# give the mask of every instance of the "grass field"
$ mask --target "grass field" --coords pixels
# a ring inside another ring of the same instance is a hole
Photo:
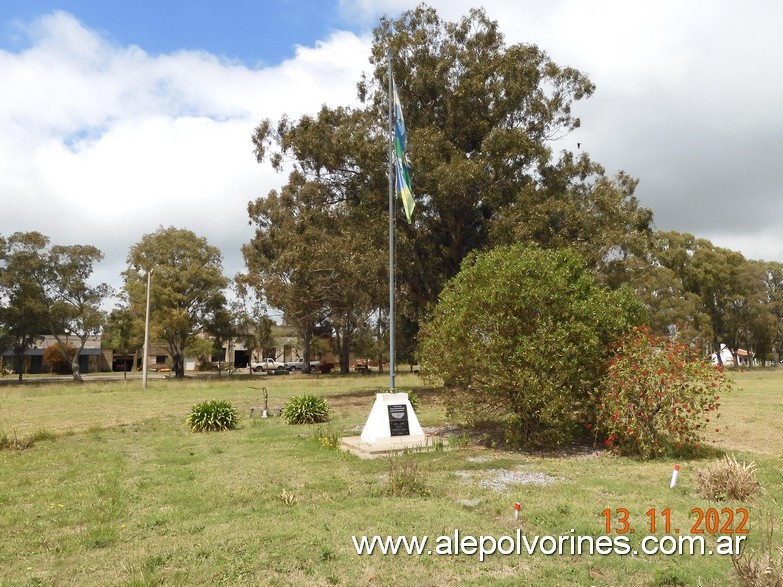
[[[703,457],[682,462],[678,486],[668,489],[674,461],[639,462],[588,449],[557,455],[505,452],[484,447],[474,441],[462,449],[454,436],[451,450],[409,455],[428,494],[403,498],[389,495],[390,459],[363,460],[322,446],[317,437],[331,430],[339,435],[356,435],[367,418],[376,390],[389,384],[385,376],[237,377],[206,380],[153,380],[145,391],[139,381],[0,387],[0,435],[9,443],[30,447],[0,449],[0,585],[660,585],[734,585],[736,581],[729,556],[599,555],[493,554],[481,562],[478,555],[357,555],[352,535],[430,536],[430,549],[440,535],[513,536],[519,527],[525,536],[606,535],[604,510],[614,511],[610,524],[616,529],[618,508],[627,508],[635,534],[628,534],[633,549],[650,533],[648,511],[670,508],[672,525],[687,534],[695,520],[692,508],[747,508],[750,513],[748,548],[759,547],[762,518],[771,515],[783,521],[783,507],[773,499],[783,491],[783,371],[756,371],[734,375],[738,389],[724,402],[719,433],[712,432]],[[725,452],[757,463],[763,493],[749,503],[714,503],[699,496],[696,473]],[[260,386],[267,385],[270,406],[281,406],[294,394],[309,392],[327,397],[334,413],[328,429],[285,425],[279,418],[249,419],[250,406],[263,405]],[[193,403],[213,398],[231,401],[243,415],[240,430],[193,435],[183,421]],[[425,428],[449,425],[438,391],[425,388],[414,375],[401,375],[397,387],[415,387],[422,401],[418,417]],[[505,470],[551,480],[550,485],[498,484]],[[657,537],[663,537],[663,518],[657,514]],[[521,520],[514,519],[514,502],[521,503]]]

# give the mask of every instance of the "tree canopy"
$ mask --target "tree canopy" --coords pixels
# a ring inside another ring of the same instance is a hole
[[[95,286],[88,284],[95,263],[103,259],[103,253],[92,245],[49,245],[49,238],[36,232],[14,234],[2,241],[0,260],[3,265],[0,275],[0,287],[7,302],[0,316],[11,334],[18,361],[17,370],[21,380],[22,366],[20,362],[25,351],[45,332],[50,332],[55,338],[65,361],[70,364],[74,379],[80,382],[79,357],[89,337],[100,333],[106,317],[101,305],[111,292],[111,288],[105,284]],[[65,337],[70,334],[79,340],[79,346],[73,354],[67,351]]]
[[[166,340],[174,365],[174,372],[177,377],[184,377],[185,351],[191,339],[203,329],[225,303],[223,291],[228,282],[222,273],[222,257],[220,251],[190,230],[160,227],[156,232],[144,235],[140,241],[130,249],[127,261],[128,269],[123,273],[130,309],[138,316],[144,316],[146,305],[147,274],[153,271],[150,295],[151,337]]]
[[[572,114],[572,102],[589,97],[595,88],[584,73],[556,64],[538,46],[521,44],[507,45],[496,24],[481,10],[473,10],[457,22],[444,22],[434,10],[423,5],[394,19],[383,18],[375,30],[370,60],[375,72],[357,83],[361,106],[355,109],[323,107],[316,116],[261,122],[252,136],[258,161],[270,160],[277,169],[292,169],[284,187],[249,204],[248,212],[257,234],[244,249],[249,278],[303,335],[318,323],[331,323],[338,339],[346,341],[369,314],[383,323],[387,291],[387,208],[388,50],[408,131],[416,209],[412,224],[398,223],[396,268],[401,331],[414,336],[418,324],[469,252],[521,241],[552,248],[570,246],[579,250],[596,267],[639,253],[650,233],[652,217],[632,196],[637,182],[624,174],[611,178],[584,153],[554,152],[555,141],[579,126],[580,120]]]

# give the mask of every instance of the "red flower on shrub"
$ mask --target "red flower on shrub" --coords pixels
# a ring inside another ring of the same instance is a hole
[[[604,393],[598,408],[598,417],[595,429],[607,435],[614,450],[649,457],[662,454],[666,447],[697,443],[707,422],[706,413],[717,409],[718,390],[729,391],[730,385],[721,372],[713,370],[708,362],[681,343],[652,335],[643,337],[633,335],[623,338],[609,369],[609,375],[603,389],[613,393]],[[658,378],[651,388],[646,376],[657,372]],[[641,428],[636,427],[638,421],[645,422]]]

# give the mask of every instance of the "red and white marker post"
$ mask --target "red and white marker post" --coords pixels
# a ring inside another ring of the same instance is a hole
[[[519,502],[515,502],[515,507],[514,505],[515,511],[515,520],[518,520],[520,516],[520,514],[521,506]]]
[[[670,489],[674,488],[676,484],[680,468],[679,465],[674,465],[674,467],[670,484]]]

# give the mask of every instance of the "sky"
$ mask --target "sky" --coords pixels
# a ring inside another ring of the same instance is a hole
[[[357,106],[356,82],[368,70],[372,30],[381,15],[393,17],[417,5],[419,0],[137,0],[128,3],[97,0],[0,0],[0,235],[36,230],[48,236],[53,244],[91,244],[104,251],[105,259],[96,266],[94,280],[120,288],[129,248],[162,225],[190,229],[222,250],[225,275],[231,277],[244,269],[240,247],[252,238],[253,227],[248,224],[247,203],[285,184],[286,177],[256,162],[250,137],[260,120],[316,114],[321,106]],[[552,145],[554,151],[584,149],[612,175],[623,170],[640,181],[636,194],[643,206],[653,209],[656,229],[689,232],[754,259],[783,261],[783,190],[779,179],[783,161],[783,1],[688,0],[498,0],[484,4],[488,16],[497,22],[508,43],[534,43],[557,63],[584,71],[596,85],[595,95],[573,107],[583,127]],[[429,1],[445,20],[457,20],[479,3],[460,0]]]

